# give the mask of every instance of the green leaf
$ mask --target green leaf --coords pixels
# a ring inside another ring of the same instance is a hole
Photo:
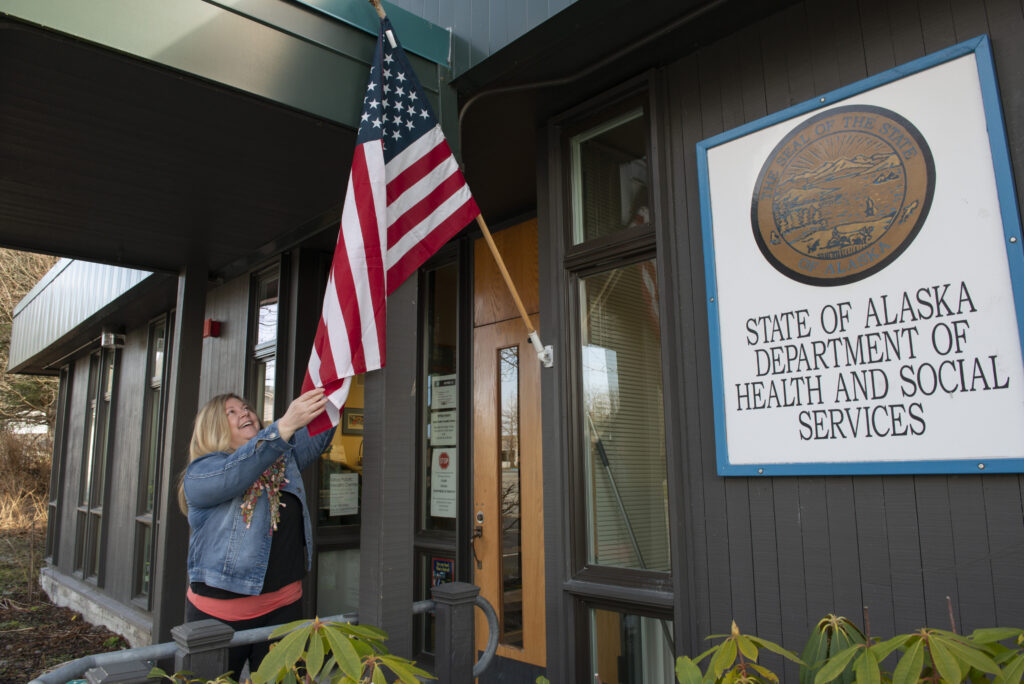
[[[736,658],[737,648],[735,641],[730,639],[723,643],[721,647],[711,660],[710,668],[716,679],[720,677],[724,671],[730,667],[734,662]]]
[[[759,647],[768,650],[784,657],[798,664],[804,664],[802,660],[794,653],[771,641],[752,636],[751,634],[746,636]]]
[[[811,684],[814,674],[820,666],[827,652],[828,638],[822,628],[822,624],[828,621],[823,619],[809,637],[801,654],[801,658],[805,664],[800,670],[800,684]]]
[[[1007,663],[1007,665],[995,679],[993,684],[1019,684],[1024,678],[1024,654],[1018,654],[1014,659]]]
[[[759,673],[763,678],[776,684],[778,684],[779,680],[778,676],[773,672],[765,667],[756,663],[750,663],[749,666]]]
[[[698,666],[689,658],[685,656],[681,656],[676,659],[675,673],[678,684],[700,684],[702,680],[701,672]]]
[[[916,684],[919,678],[924,662],[923,642],[919,637],[907,650],[898,662],[893,674],[893,684]]]
[[[279,673],[285,669],[291,669],[296,663],[303,651],[310,629],[297,629],[286,636],[281,641],[272,646],[268,654],[263,660],[253,678],[254,684],[261,684],[261,682],[271,682],[277,680]]]
[[[150,671],[147,676],[149,678],[171,678],[165,671],[158,667],[153,667]]]
[[[380,667],[376,667],[373,671],[372,678],[372,684],[387,684],[387,682],[382,669]]]
[[[348,627],[351,633],[368,639],[379,641],[386,641],[388,637],[387,633],[382,629],[369,625],[364,625],[348,623],[336,623],[343,624]]]
[[[758,655],[758,648],[749,638],[743,635],[738,635],[736,638],[736,642],[740,652],[749,660],[756,662]]]
[[[535,681],[535,684],[550,684],[550,682],[545,676],[541,675],[540,677],[539,675]]]
[[[713,646],[700,654],[692,660],[694,663],[698,663],[703,660],[708,656],[718,650],[719,646]]]
[[[966,644],[956,640],[944,640],[943,644],[949,648],[953,655],[963,662],[967,663],[971,667],[986,673],[995,674],[1000,673],[1000,668],[991,658],[974,646]]]
[[[256,672],[252,674],[253,684],[261,684],[277,681],[279,673],[284,669],[284,653],[282,649],[272,648],[269,653],[265,656]]]
[[[881,678],[879,667],[879,663],[871,649],[865,648],[860,656],[857,660],[854,666],[854,671],[856,675],[856,680],[858,684],[880,684]]]
[[[975,630],[969,637],[971,640],[980,643],[990,643],[1002,641],[1006,639],[1017,637],[1024,632],[1023,630],[1012,628],[984,628]]]
[[[962,675],[958,664],[956,660],[950,653],[947,647],[943,645],[942,641],[933,637],[928,640],[929,649],[932,657],[932,660],[941,677],[949,682],[961,682]]]
[[[832,681],[838,677],[844,671],[851,660],[863,648],[858,645],[854,645],[840,652],[828,659],[815,677],[814,684],[824,684]]]
[[[332,654],[342,672],[358,681],[362,674],[362,662],[351,639],[347,636],[334,629],[326,629],[325,631]]]
[[[324,637],[321,631],[312,633],[309,643],[309,647],[304,659],[306,664],[306,669],[307,673],[310,677],[315,679],[319,674],[323,666],[325,650],[324,645]]]
[[[398,678],[404,684],[419,684],[419,681],[413,673],[400,658],[389,656],[381,656],[380,663],[387,666]]]
[[[873,652],[878,662],[882,662],[886,658],[895,650],[899,648],[903,648],[909,640],[914,638],[913,635],[898,635],[890,639],[871,646],[870,648]]]
[[[281,625],[272,632],[268,640],[276,639],[304,625],[308,625],[311,629],[312,625],[312,621],[304,619]]]

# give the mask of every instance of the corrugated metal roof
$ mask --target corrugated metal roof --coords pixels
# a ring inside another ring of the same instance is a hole
[[[47,273],[14,309],[9,358],[9,369],[14,369],[23,364],[72,331],[81,324],[152,275],[151,272],[74,260],[62,259]]]

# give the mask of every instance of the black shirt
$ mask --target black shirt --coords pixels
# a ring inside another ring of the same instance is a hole
[[[281,491],[280,517],[277,529],[273,534],[267,569],[261,594],[270,593],[304,577],[306,573],[306,554],[301,501],[295,495],[285,491]],[[211,598],[228,599],[243,597],[244,595],[213,587],[201,582],[192,582],[190,586],[195,594]]]

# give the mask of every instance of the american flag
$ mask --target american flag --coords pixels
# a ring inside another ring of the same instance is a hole
[[[384,367],[386,346],[385,299],[432,254],[479,214],[478,208],[391,25],[386,17],[381,24],[363,104],[363,109],[342,214],[340,231],[325,295],[322,314],[307,369],[302,391],[324,386],[329,398],[328,409],[308,426],[313,435],[337,424],[354,375]]]

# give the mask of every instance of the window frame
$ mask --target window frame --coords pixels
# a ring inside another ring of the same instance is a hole
[[[150,321],[147,328],[146,362],[137,495],[134,528],[132,580],[132,603],[145,611],[152,610],[152,578],[149,591],[143,591],[143,573],[148,560],[151,578],[155,560],[160,521],[158,516],[162,485],[160,476],[162,471],[168,372],[170,366],[173,318],[173,313],[166,313]],[[155,344],[158,339],[164,340],[160,368],[155,368]],[[151,507],[147,511],[149,483],[152,481],[153,499]],[[149,552],[147,557],[144,541],[147,528],[149,535]],[[156,453],[151,463],[150,455],[155,447]],[[162,338],[157,337],[157,331],[162,327]],[[157,424],[153,425],[154,417]]]
[[[263,415],[265,398],[256,394],[264,390],[258,386],[257,369],[262,364],[266,364],[268,360],[273,361],[275,369],[273,385],[273,405],[270,411],[272,418],[282,414],[285,406],[285,369],[282,364],[287,358],[287,350],[285,344],[287,339],[286,280],[287,276],[286,259],[278,258],[271,263],[253,271],[251,275],[247,330],[245,379],[243,393],[247,400],[252,401],[263,423]],[[271,279],[277,279],[277,314],[275,338],[259,343],[259,331],[260,288],[262,284]]]
[[[83,447],[76,508],[75,545],[73,570],[76,576],[99,587],[105,586],[105,552],[109,517],[106,512],[111,486],[110,469],[113,451],[111,438],[115,433],[115,419],[118,390],[120,358],[119,348],[100,348],[88,354],[89,364]],[[102,475],[102,481],[97,483],[97,474]],[[94,363],[96,373],[93,377]],[[109,378],[107,372],[109,362]]]
[[[57,408],[52,456],[51,473],[48,498],[48,520],[44,551],[44,558],[52,565],[56,566],[60,559],[61,520],[63,509],[65,476],[67,465],[69,436],[72,407],[73,386],[70,366],[66,365],[59,369]]]
[[[609,100],[580,110],[586,113],[563,120],[559,132],[559,151],[563,173],[559,187],[562,193],[563,222],[561,236],[564,252],[560,263],[562,294],[566,314],[562,323],[566,354],[566,422],[568,494],[566,530],[568,538],[568,587],[581,600],[607,601],[620,594],[622,588],[634,588],[641,594],[650,594],[665,611],[672,605],[673,579],[678,559],[674,549],[678,525],[670,518],[668,555],[672,568],[667,572],[593,564],[588,561],[588,518],[586,449],[582,418],[583,376],[579,351],[582,345],[580,283],[585,278],[648,260],[655,260],[659,282],[659,314],[663,332],[666,324],[661,250],[659,236],[663,213],[657,199],[662,182],[658,152],[653,87],[644,77],[612,94]],[[574,186],[574,140],[588,131],[603,130],[609,122],[634,120],[628,113],[639,109],[647,127],[648,184],[650,223],[575,243],[578,200]],[[669,404],[667,397],[670,380],[665,358],[667,342],[663,333],[660,347],[665,439],[665,463],[669,500],[673,495],[673,470],[670,465]]]

